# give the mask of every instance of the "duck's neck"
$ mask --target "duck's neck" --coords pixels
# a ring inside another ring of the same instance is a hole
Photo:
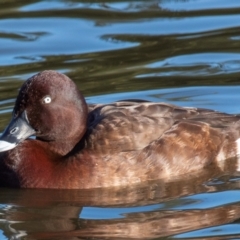
[[[58,155],[63,156],[67,155],[72,149],[73,147],[71,143],[67,142],[63,141],[65,142],[48,142],[49,150],[50,148],[51,152],[53,152]]]
[[[65,156],[69,154],[75,147],[76,145],[80,145],[77,143],[81,142],[81,137],[79,140],[79,138],[77,139],[66,139],[63,141],[55,141],[45,142],[44,145],[46,144],[48,149],[53,153],[60,156]]]

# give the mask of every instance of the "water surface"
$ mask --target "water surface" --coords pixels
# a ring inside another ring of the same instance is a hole
[[[20,86],[29,76],[46,69],[53,69],[66,74],[75,81],[86,97],[88,102],[105,103],[126,98],[139,98],[154,101],[162,101],[184,106],[192,106],[209,108],[230,113],[239,113],[240,91],[240,81],[239,77],[240,67],[240,2],[233,0],[175,0],[121,1],[58,0],[26,1],[2,1],[0,12],[0,132],[4,129],[10,118],[13,105]],[[0,189],[0,239],[165,239],[240,239],[239,221],[240,207],[239,176],[232,167],[235,159],[231,159],[226,169],[222,172],[209,168],[204,173],[194,174],[167,182],[160,180],[123,188],[105,189],[96,189],[81,191],[51,190],[30,190]]]

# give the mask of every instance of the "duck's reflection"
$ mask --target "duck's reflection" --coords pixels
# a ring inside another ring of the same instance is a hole
[[[169,182],[165,182],[160,180],[146,183],[133,187],[87,190],[82,191],[74,190],[19,190],[1,189],[0,202],[3,204],[1,210],[2,219],[0,226],[5,236],[11,239],[17,239],[25,236],[30,239],[100,239],[108,238],[119,239],[150,239],[170,236],[203,228],[229,223],[238,220],[240,213],[240,204],[236,203],[226,202],[228,204],[202,209],[184,208],[184,204],[181,197],[199,194],[199,193],[218,192],[222,190],[239,188],[238,181],[226,181],[226,177],[218,178],[218,181],[210,180],[221,173],[213,166],[203,172]],[[102,215],[98,216],[82,214],[82,209],[87,206],[92,207],[103,208],[106,212],[106,216]],[[123,208],[128,210],[124,214],[116,216],[108,215],[112,209],[119,209],[121,214]],[[139,207],[137,211],[134,210],[137,205]],[[221,184],[222,180],[228,183]],[[178,205],[179,208],[170,207]]]

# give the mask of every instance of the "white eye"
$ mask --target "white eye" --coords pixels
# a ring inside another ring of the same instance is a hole
[[[43,103],[47,104],[51,103],[52,100],[50,96],[45,96],[43,99]]]

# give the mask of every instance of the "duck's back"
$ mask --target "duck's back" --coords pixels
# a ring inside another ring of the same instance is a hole
[[[185,123],[184,127],[189,128],[194,124],[197,123],[200,128],[201,123],[207,123],[209,127],[224,130],[230,127],[240,119],[240,115],[233,115],[205,109],[186,107],[181,107],[165,103],[157,103],[137,101],[122,101],[106,105],[89,105],[88,140],[89,147],[94,148],[102,148],[115,151],[132,151],[142,149],[147,146],[153,141],[159,139],[163,134],[172,129],[174,125],[181,123]]]
[[[107,105],[89,105],[89,112],[88,128],[85,140],[85,150],[82,154],[80,159],[88,159],[89,173],[91,168],[91,180],[84,184],[88,187],[96,186],[101,187],[116,186],[148,180],[161,178],[165,179],[186,174],[193,171],[200,170],[209,164],[215,161],[217,164],[226,158],[236,156],[236,139],[240,137],[239,130],[239,121],[240,117],[236,115],[230,115],[206,109],[189,108],[185,108],[163,103],[140,102],[134,101],[128,101],[126,102],[118,102]]]

